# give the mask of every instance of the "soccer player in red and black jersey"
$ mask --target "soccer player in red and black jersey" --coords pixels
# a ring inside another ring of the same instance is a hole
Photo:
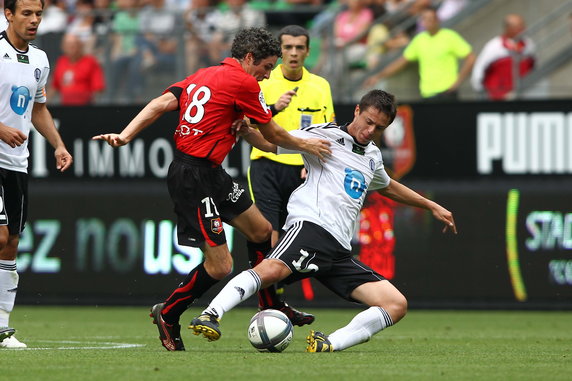
[[[229,176],[220,165],[238,140],[233,129],[241,123],[244,116],[256,120],[265,139],[279,146],[298,149],[322,158],[331,153],[327,141],[320,139],[300,139],[291,135],[273,121],[270,109],[266,104],[258,83],[269,75],[281,53],[280,44],[269,32],[262,28],[243,29],[236,35],[231,48],[231,56],[218,65],[199,70],[185,79],[172,85],[160,96],[154,99],[118,134],[111,133],[94,136],[94,140],[104,140],[114,148],[127,144],[140,132],[168,111],[180,110],[179,123],[174,135],[177,150],[168,172],[168,186],[177,218],[177,231],[179,244],[202,248],[205,261],[194,269],[163,303],[156,304],[150,311],[158,327],[162,344],[168,351],[185,350],[180,333],[179,318],[191,303],[217,282],[232,272],[232,257],[227,245],[222,222],[227,222],[246,235],[248,251],[268,252],[271,247],[270,240],[272,227],[252,202],[247,192]]]

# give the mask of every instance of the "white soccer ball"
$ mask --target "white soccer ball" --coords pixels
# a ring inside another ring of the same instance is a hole
[[[293,336],[293,328],[292,324],[286,315],[278,310],[270,309],[266,309],[255,314],[251,320],[248,329],[248,338],[252,345],[260,352],[281,352],[286,349],[292,340]]]

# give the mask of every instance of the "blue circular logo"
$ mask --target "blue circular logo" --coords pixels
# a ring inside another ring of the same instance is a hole
[[[345,169],[346,175],[344,181],[344,187],[347,194],[351,197],[355,199],[360,198],[367,188],[367,186],[364,175],[358,171],[347,168]]]
[[[12,86],[12,94],[10,98],[10,104],[11,108],[15,113],[19,115],[23,115],[27,109],[30,101],[32,98],[29,90],[27,87],[21,86],[20,87]]]

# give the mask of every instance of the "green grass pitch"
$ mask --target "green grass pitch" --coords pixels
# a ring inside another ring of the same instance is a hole
[[[163,349],[158,339],[158,334],[145,307],[55,307],[17,306],[12,315],[11,324],[18,329],[17,336],[31,348],[24,350],[0,349],[0,380],[80,381],[91,380],[204,380],[491,380],[572,380],[572,312],[508,311],[437,311],[413,310],[398,324],[374,336],[370,342],[336,353],[311,354],[304,352],[308,327],[295,327],[294,340],[284,353],[259,353],[247,342],[246,331],[249,320],[256,310],[250,308],[239,308],[225,315],[221,325],[223,335],[218,342],[209,342],[186,331],[182,335],[188,351],[172,353]],[[360,309],[318,309],[313,312],[318,316],[312,327],[328,333],[348,322]],[[184,324],[200,311],[199,307],[194,307],[183,316]]]

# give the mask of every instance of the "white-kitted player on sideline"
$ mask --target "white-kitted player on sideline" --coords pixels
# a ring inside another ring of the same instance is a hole
[[[341,126],[331,123],[312,125],[289,133],[301,138],[317,138],[329,140],[332,153],[325,161],[303,154],[304,164],[308,171],[306,181],[292,193],[288,205],[288,216],[284,228],[287,232],[263,261],[252,269],[244,271],[232,279],[212,301],[202,314],[191,322],[190,328],[212,341],[221,337],[218,321],[225,313],[263,288],[283,280],[286,284],[312,276],[342,298],[363,304],[370,307],[355,316],[350,323],[329,335],[313,330],[308,337],[307,352],[325,352],[340,351],[369,340],[373,335],[403,318],[407,310],[407,301],[400,291],[381,275],[354,258],[351,253],[351,241],[367,191],[374,190],[395,201],[428,210],[438,220],[445,224],[443,232],[450,230],[456,234],[456,226],[451,212],[389,177],[384,168],[381,152],[374,143],[396,117],[395,96],[380,90],[372,90],[362,97],[355,109],[353,122]],[[275,151],[276,147],[264,141],[258,132],[247,129],[244,136],[249,143],[265,150]]]
[[[4,0],[4,15],[8,23],[7,30],[0,32],[0,348],[22,348],[27,346],[13,336],[15,330],[9,326],[9,317],[14,305],[19,277],[16,268],[16,259],[20,233],[23,231],[27,216],[28,194],[28,138],[32,124],[54,148],[57,170],[64,171],[72,165],[72,157],[67,150],[55,126],[51,115],[46,106],[45,88],[49,73],[49,65],[46,53],[29,43],[35,39],[42,16],[44,5],[43,0]]]

